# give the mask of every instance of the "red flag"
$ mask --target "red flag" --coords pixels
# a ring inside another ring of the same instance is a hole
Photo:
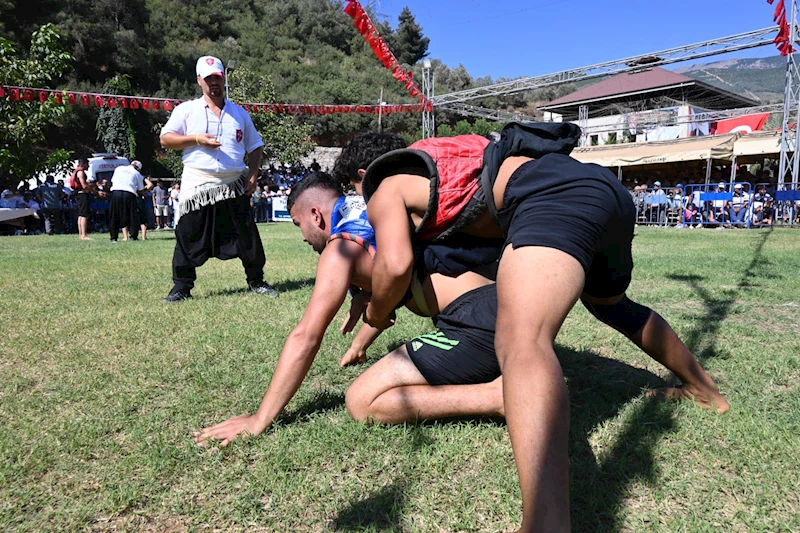
[[[10,88],[9,91],[9,99],[13,101],[16,101],[20,99],[20,92],[19,88]]]
[[[156,100],[154,99],[152,103],[152,109],[155,110],[160,110],[161,104],[160,105],[160,100]]]
[[[139,99],[137,98],[131,98],[129,102],[129,105],[130,109],[139,109]]]
[[[119,99],[120,101],[121,107],[125,109],[129,108],[129,99],[124,97]]]
[[[745,134],[762,130],[771,113],[760,113],[719,121],[715,123],[711,122],[710,130],[711,134],[719,134],[741,132]]]
[[[100,107],[101,107],[105,106],[105,102],[103,97],[99,95],[94,95],[94,100],[95,106]]]
[[[352,18],[356,16],[357,10],[357,4],[359,3],[352,0],[347,0],[347,3],[344,8],[343,11],[347,14]]]
[[[785,8],[785,4],[784,0],[779,0],[774,13],[774,20],[777,24],[781,20],[785,20],[785,14],[786,16]]]
[[[57,104],[62,105],[63,103],[63,94],[61,91],[58,91],[54,92],[54,97]]]
[[[37,93],[40,103],[44,103],[49,97],[50,92],[46,90],[38,90]]]
[[[89,94],[83,93],[80,96],[81,100],[81,104],[85,106],[89,106],[90,105],[90,101]]]
[[[116,108],[117,106],[117,98],[115,97],[108,97],[107,100],[107,104],[109,108]]]
[[[29,102],[33,101],[34,94],[32,89],[27,89],[27,88],[23,90],[23,100]]]
[[[142,109],[145,110],[150,110],[151,104],[150,106],[151,102],[150,99],[146,98],[142,98]]]
[[[168,100],[165,100],[164,103],[164,109],[168,111],[172,111],[173,107],[173,105],[172,101]]]
[[[69,105],[70,104],[75,105],[77,102],[77,96],[76,94],[72,92],[68,92],[67,95]]]
[[[4,97],[5,95],[5,87],[2,85],[0,85],[0,97]]]

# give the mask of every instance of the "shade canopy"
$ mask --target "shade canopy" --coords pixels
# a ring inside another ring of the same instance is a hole
[[[630,143],[615,145],[576,148],[571,154],[575,159],[585,163],[593,163],[610,168],[653,165],[692,161],[721,160],[729,161],[733,158],[735,142],[741,137],[740,133],[699,137],[642,143]]]

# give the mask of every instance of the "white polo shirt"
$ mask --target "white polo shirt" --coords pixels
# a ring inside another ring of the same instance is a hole
[[[137,195],[139,191],[145,189],[143,177],[132,165],[125,165],[115,168],[111,179],[112,183],[111,191],[125,191]]]
[[[213,173],[243,172],[246,168],[245,155],[264,145],[261,138],[254,126],[250,115],[241,107],[226,99],[219,119],[210,109],[203,97],[185,102],[177,106],[162,129],[160,135],[172,132],[177,134],[194,136],[199,134],[208,133],[218,138],[222,145],[216,148],[194,145],[184,149],[182,159],[185,166]]]

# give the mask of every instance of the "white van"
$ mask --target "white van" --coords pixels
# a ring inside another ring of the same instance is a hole
[[[117,156],[112,153],[93,153],[92,157],[88,158],[89,164],[89,168],[87,171],[87,177],[89,182],[98,182],[106,178],[110,181],[114,170],[118,167],[131,164],[126,157]]]

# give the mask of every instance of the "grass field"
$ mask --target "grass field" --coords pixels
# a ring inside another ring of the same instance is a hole
[[[337,359],[350,343],[332,327],[303,387],[273,430],[220,451],[195,448],[190,437],[194,430],[258,407],[285,339],[302,313],[311,292],[317,257],[291,224],[260,226],[268,258],[266,278],[283,293],[276,300],[245,293],[241,263],[212,261],[200,269],[194,300],[171,306],[160,303],[170,287],[173,234],[159,231],[148,242],[109,244],[105,235],[80,243],[75,236],[0,238],[0,531],[88,530],[93,531],[499,531],[518,527],[521,504],[507,431],[500,419],[470,419],[402,427],[366,426],[350,420],[344,407],[344,390],[364,368],[338,369]],[[664,403],[644,397],[643,391],[670,382],[670,376],[618,334],[594,320],[580,305],[569,315],[556,344],[567,377],[571,404],[571,508],[574,531],[799,531],[800,525],[800,232],[787,230],[753,231],[666,230],[638,228],[634,246],[636,265],[631,297],[658,309],[693,349],[732,404],[731,412],[719,416],[686,403]],[[404,312],[370,351],[370,361],[429,326],[430,322]]]

